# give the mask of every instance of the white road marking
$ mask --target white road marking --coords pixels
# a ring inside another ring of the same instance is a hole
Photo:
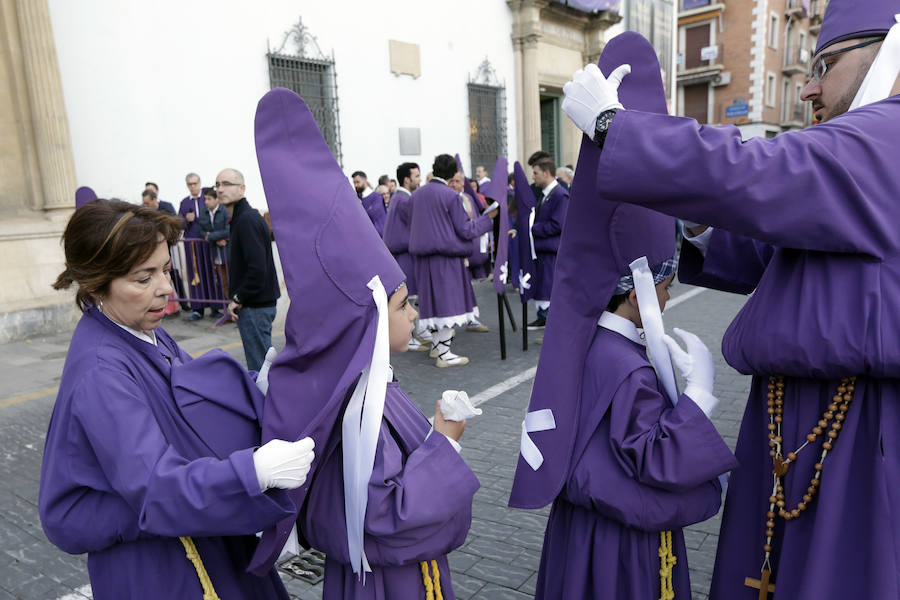
[[[707,290],[707,288],[698,287],[691,290],[683,294],[681,294],[669,300],[666,305],[666,311],[677,306],[683,302],[688,300],[700,294]]]
[[[76,589],[73,593],[67,594],[58,598],[57,600],[80,600],[91,599],[93,598],[91,586],[88,584]]]

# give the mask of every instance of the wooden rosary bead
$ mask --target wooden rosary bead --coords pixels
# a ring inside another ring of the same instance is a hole
[[[845,385],[839,385],[837,389],[838,394],[842,394],[846,393],[847,389]]]
[[[774,450],[770,450],[769,455],[774,458],[777,454],[776,450],[772,449]]]
[[[797,457],[797,454],[794,452],[789,452],[787,456],[790,461],[796,461]]]
[[[767,409],[767,414],[772,415],[774,415],[774,408],[771,408],[771,407]]]
[[[783,418],[781,417],[783,416],[777,415],[779,416],[775,416],[774,419],[776,423],[782,423]]]
[[[813,495],[816,493],[816,489],[813,485],[809,486],[807,490],[808,494]]]
[[[842,424],[838,421],[837,421],[832,424],[832,428],[833,430],[838,431],[842,428]]]
[[[767,511],[766,515],[769,520],[774,519],[776,515],[775,513],[771,511]]]
[[[822,419],[818,421],[818,426],[821,428],[826,428],[828,425],[828,421]]]
[[[844,403],[852,401],[852,397],[853,398],[851,394],[844,394],[843,397]]]
[[[803,502],[806,503],[810,502],[812,500],[812,496],[809,494],[805,494],[803,497]]]
[[[767,427],[768,427],[769,431],[775,431],[776,427],[774,423],[770,423]]]
[[[777,500],[776,505],[780,508],[784,508],[786,504],[785,501],[781,500]]]
[[[822,471],[823,467],[822,463],[820,462],[816,463],[815,462],[814,469],[817,471]]]
[[[833,430],[828,432],[828,437],[832,439],[836,439],[838,436],[838,432]]]
[[[782,436],[778,435],[776,435],[774,439],[775,442],[779,444],[782,443],[783,439]]]
[[[775,527],[775,522],[771,519],[766,522],[766,527],[770,529]]]
[[[772,529],[767,529],[765,533],[766,537],[769,538],[773,537],[774,535],[774,530]]]
[[[767,544],[765,545],[764,546],[764,552],[768,553],[772,551],[772,546]]]
[[[799,517],[800,511],[797,509],[793,509],[790,514],[793,518]]]
[[[828,441],[827,441],[823,443],[823,449],[827,450],[831,450],[833,447],[833,446],[832,442]]]
[[[840,402],[841,398],[837,396],[835,396],[834,401],[836,401],[830,404],[829,403],[828,410],[830,411],[834,411],[838,410],[838,404],[836,404],[836,402]]]
[[[777,500],[776,496],[772,495],[771,497],[770,495],[769,502],[771,504],[775,504]]]
[[[836,419],[836,420],[841,422],[845,420],[846,416],[844,414],[840,413],[835,417]]]
[[[819,435],[822,434],[823,430],[822,427],[816,426],[812,430],[815,435]]]
[[[817,478],[815,478],[811,480],[811,482],[812,486],[816,488],[820,485],[820,480]]]
[[[806,509],[806,503],[804,502],[799,502],[797,506],[798,510],[802,511]]]
[[[828,420],[830,420],[835,417],[833,412],[829,410],[824,413],[824,418]]]

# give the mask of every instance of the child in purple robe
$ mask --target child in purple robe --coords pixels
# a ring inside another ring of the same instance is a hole
[[[344,512],[335,509],[336,501],[345,497],[343,474],[343,450],[339,424],[324,448],[299,521],[302,534],[309,544],[326,554],[324,598],[347,599],[380,598],[423,598],[429,589],[440,589],[445,600],[454,599],[447,554],[464,543],[471,521],[472,499],[479,486],[478,480],[460,456],[458,440],[466,423],[444,420],[438,399],[432,429],[425,415],[403,391],[397,381],[388,383],[373,472],[368,484],[368,506],[365,516],[364,548],[373,572],[365,575],[364,581],[352,571],[348,549]],[[409,303],[404,284],[388,300],[391,352],[406,352],[417,314]]]
[[[433,430],[423,412],[401,391],[389,365],[389,353],[407,351],[417,312],[409,303],[405,277],[350,188],[304,101],[290,90],[277,89],[267,93],[259,103],[256,118],[257,154],[289,295],[294,301],[285,321],[286,346],[272,366],[264,412],[264,438],[312,437],[319,450],[307,484],[290,495],[300,509],[299,519],[290,518],[264,533],[250,569],[263,573],[276,559],[296,525],[301,543],[324,551],[327,557],[324,598],[454,598],[446,554],[463,543],[471,522],[472,499],[479,483],[458,452],[457,441],[466,423],[446,421],[441,410],[436,411]]]
[[[696,336],[676,330],[688,346],[687,353],[663,333],[661,314],[676,267],[673,219],[648,210],[604,200],[591,165],[598,148],[586,139],[582,146],[556,264],[553,317],[548,322],[528,413],[523,426],[521,453],[509,505],[534,509],[553,502],[545,536],[535,598],[578,598],[646,600],[690,598],[691,592],[682,527],[715,516],[721,501],[720,476],[738,464],[708,417],[717,402],[713,392],[714,364],[710,352]],[[599,62],[602,67],[627,51],[633,75],[622,87],[622,101],[639,110],[665,113],[666,107],[658,61],[650,43],[632,31],[610,40]],[[688,386],[678,394],[671,362],[680,369]]]

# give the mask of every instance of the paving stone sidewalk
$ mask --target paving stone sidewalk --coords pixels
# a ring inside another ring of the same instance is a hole
[[[84,556],[66,556],[45,539],[37,517],[37,494],[43,441],[71,331],[52,336],[0,346],[0,477],[4,483],[0,493],[0,599],[81,600],[90,596]],[[528,403],[532,380],[528,379],[482,404],[483,415],[470,421],[462,441],[463,455],[482,483],[474,501],[472,527],[464,545],[450,555],[453,585],[458,599],[516,599],[533,597],[548,507],[536,512],[506,508],[518,452],[520,425]],[[499,361],[496,298],[489,283],[475,286],[483,320],[492,330],[487,334],[460,332],[454,340],[453,352],[471,357],[472,363],[465,368],[436,369],[425,353],[409,353],[391,358],[396,374],[405,391],[430,416],[443,389],[465,389],[472,396],[535,367],[540,349],[531,331],[529,352],[521,350],[521,334],[508,330],[508,360]],[[722,399],[713,420],[730,446],[734,447],[750,381],[723,364],[719,351],[722,332],[745,301],[742,297],[707,291],[666,311],[666,324],[695,332],[705,341],[719,361],[715,393]],[[220,346],[243,360],[239,337],[234,325],[212,330],[210,320],[190,324],[177,318],[163,325],[187,351],[196,354]],[[706,600],[718,535],[719,517],[686,529],[694,599]],[[312,586],[283,574],[291,597],[304,600],[321,598],[321,585]],[[521,320],[519,297],[508,295],[517,322]],[[276,321],[275,347],[284,346],[283,332]],[[688,286],[675,286],[673,298],[692,290]]]

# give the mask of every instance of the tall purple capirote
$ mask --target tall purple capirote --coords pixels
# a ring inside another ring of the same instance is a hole
[[[507,262],[508,254],[508,231],[509,227],[507,193],[507,181],[508,165],[506,157],[499,157],[496,163],[492,175],[491,181],[484,186],[481,192],[487,200],[489,206],[493,200],[500,204],[499,213],[499,226],[498,235],[495,244],[496,250],[493,277],[493,285],[499,295],[505,294],[505,284],[501,276],[501,270]],[[507,281],[512,275],[507,273]]]
[[[900,14],[900,0],[830,0],[826,8],[815,52],[817,54],[831,45],[848,39],[886,34],[890,28],[895,23],[894,14]]]
[[[523,304],[534,297],[536,289],[535,285],[536,265],[532,252],[532,239],[530,233],[530,217],[536,206],[536,199],[523,168],[517,160],[514,165],[514,190],[517,208],[516,227],[517,234],[516,241],[519,250],[520,274],[511,274],[515,277],[518,277],[520,297]]]
[[[629,263],[645,255],[651,267],[672,257],[675,251],[675,224],[673,218],[642,208],[606,201],[596,183],[596,168],[600,150],[592,140],[584,136],[557,260],[553,294],[553,307],[548,316],[543,345],[528,412],[552,409],[556,428],[528,434],[543,455],[543,464],[535,471],[520,455],[509,503],[511,507],[539,508],[553,501],[568,478],[576,423],[580,413],[584,362],[599,319],[614,293],[618,279],[630,273]],[[609,41],[599,61],[600,70],[607,76],[619,65],[629,63],[632,69],[619,88],[619,99],[627,109],[666,114],[667,110],[658,60],[651,44],[638,33],[626,32]]]
[[[272,365],[262,421],[264,441],[275,438],[291,440],[312,436],[317,448],[325,448],[346,396],[370,360],[374,346],[377,310],[367,283],[377,274],[389,296],[404,282],[404,274],[385,246],[328,147],[307,105],[292,91],[276,87],[259,101],[255,122],[256,148],[260,171],[291,304],[285,325],[286,345]],[[287,519],[262,537],[251,565],[252,572],[264,573],[275,562],[295,521]],[[317,457],[305,485],[290,494],[298,508],[302,506],[319,461]]]

